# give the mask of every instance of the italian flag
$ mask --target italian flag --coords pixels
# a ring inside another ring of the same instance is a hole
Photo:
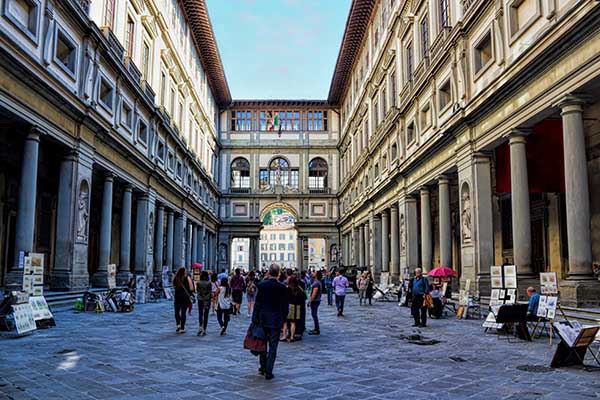
[[[274,118],[271,122],[271,120],[268,121],[268,131],[273,131],[276,129],[274,128],[279,128],[279,115],[277,114],[275,114]]]

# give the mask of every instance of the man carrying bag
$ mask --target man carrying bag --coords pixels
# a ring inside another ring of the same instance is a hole
[[[264,332],[264,336],[266,339],[266,347],[259,353],[260,364],[259,373],[264,375],[267,380],[274,379],[273,370],[277,353],[280,332],[288,312],[288,304],[286,287],[277,281],[280,273],[280,267],[276,264],[272,264],[269,269],[269,277],[259,284],[252,319],[252,324],[249,330],[249,333],[254,341],[261,336],[260,327]]]

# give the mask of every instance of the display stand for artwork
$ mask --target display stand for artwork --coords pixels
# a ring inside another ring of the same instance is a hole
[[[549,344],[552,345],[552,343],[555,331],[555,324],[554,322],[557,309],[565,320],[568,319],[560,306],[557,280],[555,272],[546,272],[544,273],[540,273],[540,284],[541,292],[540,301],[537,314],[538,318],[532,332],[532,337],[534,337],[538,327],[541,324],[545,325],[548,321],[549,337]],[[543,329],[543,325],[540,329],[540,336]]]
[[[600,329],[598,326],[581,328],[577,336],[572,342],[567,331],[561,331],[560,325],[557,325],[557,330],[562,339],[557,348],[550,366],[553,368],[575,365],[582,365],[587,371],[591,370],[584,363],[585,356],[588,348],[593,342]],[[600,366],[600,360],[590,350],[590,353],[598,365]]]
[[[515,304],[517,296],[517,274],[515,265],[504,265],[500,266],[490,266],[491,284],[491,293],[489,306],[490,311],[483,325],[486,329],[486,333],[490,329],[495,329],[499,330],[505,327],[505,323],[497,321],[497,317],[499,313],[499,306],[507,304]]]

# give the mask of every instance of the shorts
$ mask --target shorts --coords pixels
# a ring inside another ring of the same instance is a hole
[[[255,302],[256,300],[256,294],[247,294],[247,302]]]
[[[287,318],[288,321],[297,321],[301,319],[302,306],[298,305],[290,304],[289,306],[289,310]]]
[[[241,290],[233,290],[232,293],[232,302],[237,304],[241,304],[242,303],[243,291]]]

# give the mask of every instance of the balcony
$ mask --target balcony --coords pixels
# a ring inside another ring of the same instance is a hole
[[[330,189],[328,188],[319,188],[315,187],[313,188],[309,188],[309,193],[312,194],[328,194],[330,193]]]
[[[229,191],[231,194],[248,194],[251,192],[251,188],[249,187],[231,187],[230,186]]]
[[[124,61],[125,50],[113,32],[109,27],[103,27],[102,29],[103,33],[107,40],[110,46],[111,51],[112,51],[117,59],[122,62]]]
[[[132,58],[126,55],[125,60],[125,64],[127,68],[127,69],[132,76],[135,81],[138,85],[141,81],[141,73],[140,71],[135,64]]]

